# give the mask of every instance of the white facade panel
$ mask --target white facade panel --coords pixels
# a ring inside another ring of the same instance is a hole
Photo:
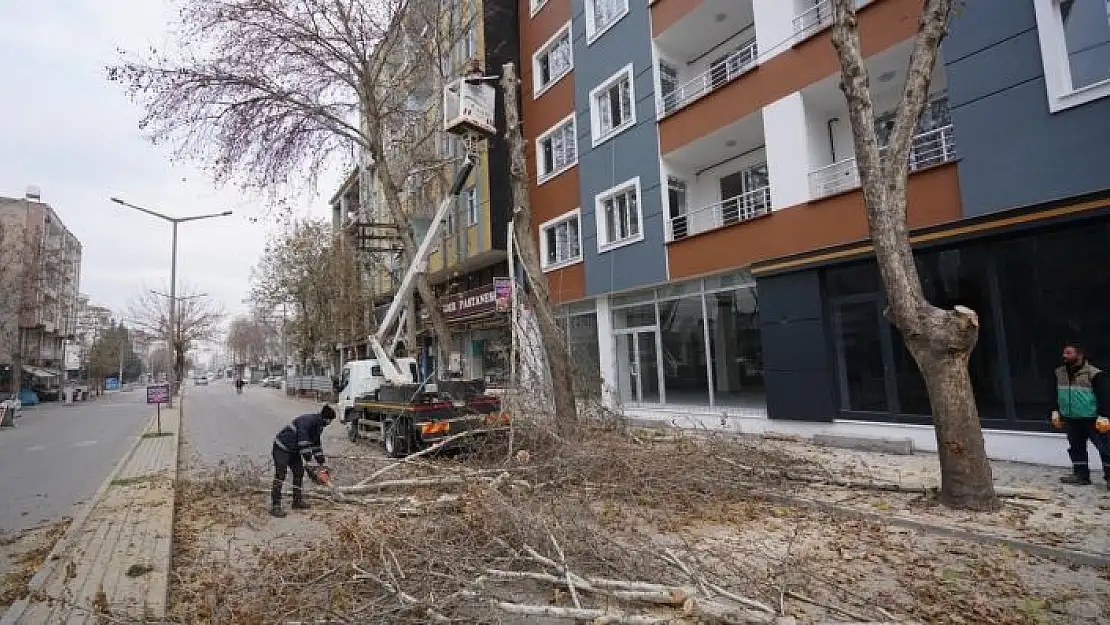
[[[772,211],[809,201],[808,173],[811,138],[807,125],[803,98],[800,92],[796,92],[765,107],[762,111],[766,151],[770,180]]]
[[[795,3],[787,0],[752,0],[755,20],[756,37],[761,63],[790,48],[794,34]]]

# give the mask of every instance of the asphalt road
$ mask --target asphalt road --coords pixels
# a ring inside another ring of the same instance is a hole
[[[256,384],[245,387],[242,395],[237,394],[229,380],[216,380],[205,386],[195,386],[191,381],[185,390],[185,440],[193,457],[185,459],[194,469],[213,465],[222,460],[231,461],[244,457],[255,462],[270,463],[273,440],[276,433],[298,415],[319,409],[321,404],[287,397],[283,390],[262,387]],[[329,438],[343,436],[342,426],[332,425],[325,432],[325,449]]]
[[[110,394],[93,401],[69,405],[50,403],[24,408],[15,428],[0,428],[0,531],[16,533],[45,522],[56,521],[70,514],[74,505],[91,497],[134,441],[152,413],[141,390]]]

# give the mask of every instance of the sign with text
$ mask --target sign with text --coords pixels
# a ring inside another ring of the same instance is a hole
[[[148,404],[165,404],[169,403],[169,384],[153,384],[146,387]]]
[[[444,318],[448,320],[457,319],[496,311],[497,305],[495,287],[492,283],[461,293],[451,295],[441,298],[441,307]]]
[[[512,307],[512,292],[513,286],[511,278],[494,278],[494,285],[496,308],[496,312],[509,312]]]
[[[120,380],[114,377],[106,378],[104,382],[104,386],[105,390],[118,390],[120,387]]]

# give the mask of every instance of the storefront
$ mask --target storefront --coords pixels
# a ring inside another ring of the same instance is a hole
[[[444,346],[443,352],[445,359],[444,374],[453,377],[484,379],[488,385],[495,386],[504,385],[508,380],[511,343],[508,294],[503,285],[503,279],[496,279],[491,283],[462,292],[440,297],[441,311],[452,334],[450,342]]]

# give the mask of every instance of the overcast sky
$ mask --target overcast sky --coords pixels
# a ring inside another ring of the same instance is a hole
[[[83,244],[82,293],[120,313],[126,309],[129,300],[146,288],[167,288],[170,263],[171,224],[108,202],[112,195],[175,217],[234,210],[234,216],[184,224],[179,227],[178,273],[179,291],[184,282],[220,301],[229,313],[245,310],[249,272],[261,252],[269,226],[247,220],[261,215],[263,207],[233,188],[217,188],[196,164],[172,165],[168,147],[154,146],[138,132],[139,108],[132,104],[119,85],[106,81],[104,66],[118,61],[118,48],[137,51],[168,43],[169,21],[174,14],[170,0],[0,0],[0,196],[22,197],[28,184],[41,187],[42,196]],[[300,214],[326,215],[326,187],[324,196],[305,202]]]

